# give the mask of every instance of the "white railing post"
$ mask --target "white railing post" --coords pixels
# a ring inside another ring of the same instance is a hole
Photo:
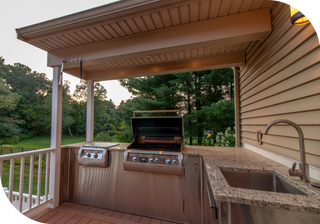
[[[49,158],[50,153],[46,153],[46,166],[45,181],[45,201],[48,200],[48,192],[49,184],[48,186],[49,182],[48,184],[49,178],[49,160],[50,156]]]
[[[20,168],[20,175],[19,192],[19,211],[22,212],[23,210],[23,203],[24,199],[23,194],[24,176],[25,159],[25,157],[21,157]]]
[[[28,205],[28,209],[31,209],[33,204],[32,201],[33,201],[32,196],[33,182],[33,178],[34,162],[34,157],[32,154],[30,157],[30,166],[29,181],[29,194]]]
[[[53,77],[52,100],[51,135],[51,148],[55,148],[55,151],[50,154],[50,168],[49,197],[53,199],[52,203],[49,204],[49,207],[52,208],[59,206],[59,196],[60,174],[60,168],[61,146],[61,131],[62,109],[62,88],[63,82],[62,84],[62,78],[59,86],[60,73],[59,67],[53,67]]]
[[[38,175],[37,190],[37,205],[41,204],[40,203],[41,187],[41,182],[42,166],[42,154],[39,154],[38,163]]]
[[[87,83],[87,107],[86,126],[86,142],[91,142],[93,141],[94,133],[94,81],[90,80],[88,80]]]
[[[13,187],[14,171],[14,159],[10,159],[10,169],[9,173],[10,171],[9,178],[9,200],[12,204],[13,196]]]

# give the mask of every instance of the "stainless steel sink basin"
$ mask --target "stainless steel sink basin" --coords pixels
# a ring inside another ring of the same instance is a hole
[[[226,180],[231,187],[250,189],[265,191],[277,192],[295,194],[304,195],[308,195],[290,184],[280,178],[276,174],[268,173],[247,172],[233,171],[225,171],[221,170]]]

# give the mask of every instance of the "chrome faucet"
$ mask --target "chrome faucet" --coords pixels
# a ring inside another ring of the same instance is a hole
[[[270,124],[268,124],[264,131],[264,134],[267,135],[269,131],[272,126],[278,123],[284,123],[288,124],[292,126],[297,130],[299,137],[300,155],[301,163],[299,163],[299,170],[296,170],[296,163],[293,163],[292,169],[289,169],[289,175],[292,176],[299,176],[303,182],[308,183],[310,182],[309,166],[310,165],[306,164],[306,157],[304,141],[304,136],[302,131],[300,127],[295,123],[289,120],[281,119],[279,120],[272,121]]]

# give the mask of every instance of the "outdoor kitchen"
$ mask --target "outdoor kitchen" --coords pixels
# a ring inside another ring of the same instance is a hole
[[[46,154],[46,166],[45,195],[41,200],[39,190],[34,204],[28,199],[28,210],[23,210],[22,199],[18,207],[20,212],[33,220],[44,223],[172,223],[213,224],[320,223],[320,128],[319,104],[320,56],[319,39],[311,23],[296,26],[297,17],[292,19],[289,5],[269,0],[234,1],[222,0],[140,0],[134,1],[124,0],[16,30],[19,39],[48,52],[48,66],[53,68],[51,137],[51,148],[0,156],[0,177],[4,160],[9,160],[12,172],[14,158],[21,158],[21,173],[24,173],[24,160],[26,156]],[[222,147],[185,145],[184,111],[169,110],[134,111],[130,120],[132,137],[130,143],[94,141],[94,82],[135,77],[150,76],[224,68],[233,67],[234,77],[235,133],[236,147]],[[61,146],[62,98],[63,72],[87,80],[86,142]],[[12,183],[8,190],[8,200],[12,202]],[[21,190],[18,197],[24,196]]]
[[[134,138],[132,143],[86,143],[62,148],[60,194],[60,201],[64,201],[117,211],[121,211],[125,214],[133,214],[154,219],[177,223],[283,223],[285,219],[293,223],[300,223],[300,219],[312,223],[317,223],[320,217],[316,214],[319,198],[320,189],[313,187],[308,183],[301,182],[300,177],[293,178],[289,175],[288,168],[282,165],[243,148],[235,148],[184,146],[183,141],[183,119],[177,111],[177,116],[159,117],[154,116],[142,117],[132,117],[132,130]],[[103,149],[110,155],[102,157],[96,153]],[[149,114],[167,111],[141,111]],[[83,162],[86,158],[95,162]],[[304,200],[308,200],[308,204],[300,203]],[[110,164],[103,167],[99,164]]]

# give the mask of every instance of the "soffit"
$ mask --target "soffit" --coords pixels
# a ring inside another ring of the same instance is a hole
[[[196,0],[188,1],[174,0],[150,1],[144,0],[130,1],[126,0],[71,15],[20,29],[17,28],[18,38],[50,53],[58,52],[64,49],[71,49],[96,43],[101,42],[111,41],[143,35],[150,32],[162,32],[168,29],[207,20],[215,19],[271,7],[271,1],[267,0]],[[84,63],[83,69],[88,72],[125,67],[164,62],[221,54],[244,51],[251,41],[251,40],[234,43],[191,48],[177,51],[174,47],[171,51],[148,54],[137,57],[130,57],[119,60],[110,60],[91,63]],[[81,55],[74,55],[73,57],[81,57]],[[66,55],[66,59],[73,59]]]

